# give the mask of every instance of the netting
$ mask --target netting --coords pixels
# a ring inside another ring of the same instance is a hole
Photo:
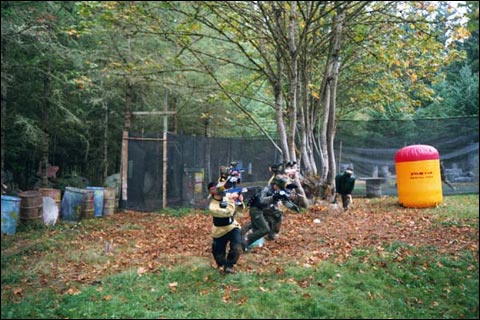
[[[163,203],[163,142],[161,133],[141,134],[132,132],[129,139],[127,193],[127,199],[121,203],[124,208],[145,211],[157,211],[165,207],[190,207],[205,208],[207,204],[207,183],[218,178],[220,166],[225,166],[234,161],[238,162],[237,167],[242,170],[242,186],[264,186],[270,176],[268,166],[282,161],[280,152],[266,138],[217,138],[179,135],[170,133],[167,136],[166,204]],[[444,164],[446,176],[456,189],[443,185],[443,194],[464,193],[478,193],[478,117],[465,118],[401,121],[342,121],[338,123],[335,142],[335,153],[338,164],[337,170],[350,166],[354,168],[357,179],[354,196],[366,196],[365,181],[373,177],[384,178],[379,195],[397,195],[394,154],[404,146],[415,144],[431,145],[437,149]]]
[[[238,161],[237,167],[241,172],[242,179],[241,186],[248,186],[258,185],[263,187],[270,176],[268,165],[282,161],[280,154],[271,143],[263,139],[223,138],[213,138],[177,135],[169,133],[167,137],[167,172],[166,195],[168,207],[207,207],[207,183],[218,179],[220,166],[227,166],[233,161]],[[127,200],[125,204],[125,208],[138,210],[155,211],[162,208],[163,182],[163,140],[144,140],[130,139],[129,144],[129,154]],[[140,138],[155,139],[158,135],[147,134]],[[131,137],[139,137],[134,132]]]
[[[361,195],[365,193],[364,186],[366,180],[370,177],[383,177],[385,180],[381,188],[381,195],[397,195],[394,157],[398,150],[408,145],[423,144],[432,146],[436,148],[444,165],[447,179],[451,182],[455,189],[445,184],[441,185],[444,194],[462,193],[478,193],[478,147],[478,117],[463,117],[461,118],[437,119],[402,121],[342,121],[337,125],[336,144],[336,156],[341,168],[349,165],[353,167],[358,181],[354,194]]]

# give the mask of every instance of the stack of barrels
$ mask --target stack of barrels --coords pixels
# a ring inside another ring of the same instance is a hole
[[[119,208],[116,204],[116,188],[90,187],[83,189],[72,187],[66,187],[62,198],[62,190],[58,189],[42,188],[38,190],[33,190],[21,192],[18,196],[13,196],[1,195],[1,230],[3,234],[11,235],[15,233],[18,224],[27,225],[44,225],[44,202],[43,197],[50,197],[55,201],[56,207],[52,204],[53,208],[57,209],[58,214],[58,218],[66,222],[78,222],[82,219],[89,219],[112,215]]]

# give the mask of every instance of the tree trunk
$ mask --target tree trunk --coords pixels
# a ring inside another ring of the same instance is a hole
[[[105,114],[104,119],[104,128],[103,155],[103,178],[102,183],[105,183],[106,179],[108,176],[108,127],[109,119],[108,114],[109,110],[107,102],[103,102],[103,109]]]
[[[127,186],[128,172],[128,135],[131,123],[131,117],[132,91],[132,86],[127,79],[126,89],[125,96],[124,124],[122,139],[121,158],[121,190],[122,188],[121,200],[126,201],[127,199],[127,192],[128,184]]]
[[[298,54],[298,48],[296,44],[296,26],[297,22],[295,13],[296,9],[296,2],[291,2],[289,18],[288,39],[288,48],[290,60],[289,85],[290,88],[289,93],[289,104],[287,105],[289,130],[288,133],[289,153],[287,158],[284,158],[285,161],[297,161],[296,152],[296,148],[295,137],[297,121],[297,103],[299,83]]]
[[[1,67],[2,71],[1,73],[2,77],[1,86],[1,147],[1,174],[2,194],[4,189],[5,175],[4,161],[5,139],[5,124],[7,104],[7,78],[6,71],[4,67],[3,51],[4,49],[4,43],[2,40],[2,57],[1,61],[2,66]]]
[[[42,125],[44,134],[42,138],[41,167],[41,186],[45,188],[49,188],[47,169],[48,164],[49,148],[49,121],[50,99],[51,84],[50,73],[51,71],[50,62],[47,62],[47,66],[46,71],[44,76],[43,107],[43,121]]]
[[[283,66],[282,55],[279,49],[275,54],[277,68],[275,77],[274,77],[272,85],[274,91],[275,101],[275,116],[277,127],[277,131],[279,136],[280,142],[279,140],[282,151],[283,160],[289,158],[289,148],[287,136],[287,131],[283,114],[284,102],[283,91],[282,89],[283,85],[282,78],[284,69]],[[280,8],[276,8],[275,21],[275,33],[278,35],[282,35],[283,33],[282,29],[284,24],[284,17],[283,12]]]
[[[331,80],[330,88],[331,92],[330,97],[331,100],[329,114],[329,121],[327,133],[328,153],[328,161],[330,170],[328,176],[328,182],[330,185],[334,185],[334,183],[336,172],[335,156],[334,151],[334,142],[336,127],[336,97],[340,64],[340,56],[341,40],[345,15],[343,8],[339,5],[339,13],[335,16],[334,27],[333,47],[332,50],[331,59],[332,67],[330,76]]]
[[[1,46],[1,121],[1,168],[1,185],[2,195],[4,190],[5,176],[5,169],[4,165],[5,157],[5,129],[7,109],[8,78],[7,61],[6,63],[4,52],[6,52],[7,40],[2,37]]]
[[[319,143],[322,169],[320,179],[321,181],[325,181],[327,178],[329,170],[328,152],[327,133],[329,122],[330,108],[331,98],[330,100],[331,88],[330,90],[331,82],[329,78],[330,71],[325,76],[326,79],[325,82],[324,92],[322,97],[324,102],[321,130],[319,139]]]

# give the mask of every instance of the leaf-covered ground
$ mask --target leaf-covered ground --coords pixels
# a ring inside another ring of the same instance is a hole
[[[45,251],[35,251],[34,240],[19,240],[9,248],[2,250],[2,255],[15,255],[29,247],[30,253],[23,256],[25,269],[35,264],[39,282],[61,291],[72,290],[72,283],[97,283],[107,275],[133,269],[139,273],[156,272],[161,268],[179,265],[204,263],[215,267],[211,252],[211,217],[200,211],[192,215],[176,217],[155,213],[124,211],[91,223],[87,221],[70,230],[51,229],[44,235],[53,238],[60,232],[77,233],[63,244],[58,244]],[[462,250],[470,250],[478,261],[478,222],[457,220],[453,223],[423,209],[409,209],[398,206],[393,199],[387,199],[375,205],[367,199],[356,199],[352,211],[346,212],[330,210],[320,205],[312,207],[308,213],[285,212],[280,236],[276,241],[265,241],[264,246],[255,248],[243,255],[235,269],[239,272],[280,272],[288,263],[308,267],[326,259],[340,261],[349,257],[354,249],[368,249],[381,253],[389,244],[400,243],[416,246],[433,246],[441,253],[455,255]],[[400,260],[410,253],[406,248],[396,254]],[[36,286],[32,283],[22,283],[26,286]],[[247,213],[240,221],[248,219]],[[14,289],[22,291],[18,284]],[[2,285],[2,291],[9,288]]]

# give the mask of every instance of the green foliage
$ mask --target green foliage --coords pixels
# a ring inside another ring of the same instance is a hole
[[[375,24],[366,32],[363,24],[353,26],[351,31],[355,40],[360,41],[368,48],[368,52],[359,51],[355,45],[345,44],[346,63],[350,63],[350,67],[342,72],[342,81],[345,86],[339,86],[339,102],[345,106],[338,112],[341,119],[407,119],[413,117],[418,108],[436,102],[440,104],[439,113],[443,113],[450,108],[441,101],[446,98],[438,93],[435,86],[446,77],[445,67],[453,63],[463,63],[466,53],[454,40],[470,41],[462,31],[456,11],[452,9],[450,4],[439,2],[435,4],[417,4],[402,11],[402,15],[409,18],[382,24]],[[385,34],[389,36],[380,40],[371,33]],[[377,17],[373,15],[364,18],[363,21],[370,19],[374,22]],[[434,20],[439,23],[431,24],[426,20]],[[410,24],[411,19],[417,19],[416,24]],[[385,10],[379,3],[379,10]],[[359,58],[359,53],[364,55]]]
[[[223,136],[257,136],[261,133],[252,118],[270,135],[277,134],[272,85],[277,71],[284,94],[284,110],[290,109],[292,88],[286,76],[291,70],[288,46],[272,28],[256,22],[269,20],[282,10],[287,11],[293,8],[290,3],[260,2],[264,15],[248,2],[156,2],[152,1],[136,2],[87,1],[71,2],[24,2],[2,1],[2,93],[7,99],[2,111],[2,129],[4,133],[5,167],[14,173],[22,190],[30,188],[42,155],[42,140],[48,136],[50,163],[60,166],[59,176],[75,171],[97,184],[102,183],[104,142],[108,145],[108,174],[119,171],[122,128],[125,123],[125,111],[162,111],[165,105],[177,114],[169,119],[169,131],[198,135]],[[401,17],[396,2],[352,2],[348,4],[341,54],[342,59],[338,96],[338,118],[343,119],[407,119],[413,117],[440,117],[478,114],[478,3],[467,1],[468,32],[459,24],[460,18],[454,18],[448,3],[400,3],[404,6]],[[303,84],[299,86],[296,97],[306,120],[314,122],[322,112],[322,103],[318,103],[325,75],[335,2],[307,2],[296,2],[296,14],[291,15],[297,30],[295,40],[302,44],[297,53],[305,68]],[[138,132],[157,132],[163,128],[162,117],[132,117],[131,130]],[[305,12],[316,12],[311,20],[304,21]],[[309,125],[298,122],[297,131]],[[126,95],[131,96],[131,105],[127,106]],[[238,106],[244,106],[246,113],[239,111]],[[282,62],[277,66],[277,53]],[[471,71],[463,67],[467,63]]]
[[[459,6],[461,7],[465,7],[467,10],[469,19],[468,22],[468,26],[469,30],[478,32],[479,28],[479,3],[476,1],[465,1],[465,3],[460,3]]]
[[[83,189],[90,185],[88,185],[88,181],[84,178],[80,176],[76,175],[68,175],[70,176],[65,176],[57,179],[55,182],[55,188],[63,190],[67,187],[74,187]]]
[[[81,137],[85,128],[77,113],[78,109],[71,107],[76,97],[68,93],[73,90],[69,77],[73,68],[73,60],[78,59],[78,52],[72,47],[72,43],[63,32],[63,27],[72,23],[72,15],[66,11],[72,8],[70,3],[20,3],[8,2],[1,5],[8,10],[2,10],[2,94],[8,96],[6,129],[1,125],[6,138],[2,142],[9,151],[5,155],[6,168],[14,171],[22,189],[33,187],[28,185],[37,169],[39,161],[43,155],[43,141],[47,139],[49,146],[55,146],[58,142],[57,137]],[[9,81],[3,81],[4,73]]]
[[[459,72],[459,76],[456,80],[448,81],[446,80],[434,86],[434,88],[437,93],[436,101],[417,111],[417,118],[434,117],[449,117],[461,115],[479,115],[479,100],[478,96],[479,82],[479,78],[478,73],[474,74],[471,71],[469,66],[465,65]]]

